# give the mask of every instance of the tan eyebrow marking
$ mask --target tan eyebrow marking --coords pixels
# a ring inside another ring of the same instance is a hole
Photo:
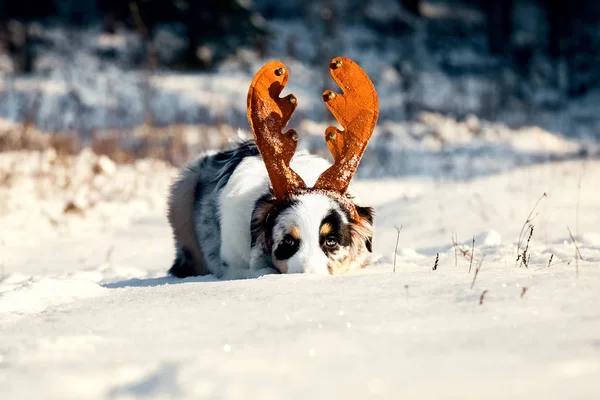
[[[290,232],[290,234],[294,239],[299,240],[300,238],[300,232],[298,227],[297,226],[293,226]]]
[[[326,223],[322,225],[320,229],[320,233],[322,236],[326,236],[331,233],[332,229],[332,226],[328,223]]]

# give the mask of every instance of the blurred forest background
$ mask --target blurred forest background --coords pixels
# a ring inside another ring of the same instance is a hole
[[[237,128],[247,129],[245,94],[254,72],[268,59],[281,59],[292,71],[288,91],[296,93],[301,103],[291,124],[316,138],[307,145],[319,146],[324,127],[333,120],[319,99],[324,88],[335,89],[327,74],[328,61],[339,54],[353,58],[369,73],[380,95],[381,114],[377,134],[387,147],[395,140],[402,147],[406,141],[423,142],[428,135],[444,146],[465,133],[476,136],[493,124],[499,136],[511,134],[512,130],[532,126],[587,143],[576,148],[579,155],[600,137],[600,2],[589,0],[376,0],[370,1],[348,0],[0,0],[0,149],[29,148],[52,145],[68,153],[88,144],[120,161],[139,156],[157,156],[179,164],[201,149],[222,147]]]

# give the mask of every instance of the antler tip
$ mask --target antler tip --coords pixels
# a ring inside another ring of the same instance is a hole
[[[351,61],[351,60],[345,57],[339,56],[333,58],[330,64],[330,68],[332,69],[341,68],[347,61]]]
[[[328,91],[324,93],[323,97],[324,101],[327,101],[332,100],[336,97],[336,93],[331,91]]]

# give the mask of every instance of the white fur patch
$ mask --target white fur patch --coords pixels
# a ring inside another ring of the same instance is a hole
[[[329,259],[320,247],[320,232],[322,220],[333,209],[337,210],[345,217],[338,204],[327,196],[320,194],[304,194],[296,197],[297,203],[284,211],[278,216],[273,232],[273,239],[275,243],[281,242],[283,238],[293,227],[297,227],[300,234],[300,246],[298,250],[287,262],[287,273],[305,273],[328,274]]]

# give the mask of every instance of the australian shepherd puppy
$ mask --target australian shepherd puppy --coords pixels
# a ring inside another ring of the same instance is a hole
[[[374,86],[364,71],[350,59],[339,57],[330,62],[331,76],[345,93],[324,92],[323,99],[344,130],[329,126],[325,133],[326,142],[334,160],[333,164],[305,152],[295,153],[299,134],[285,128],[298,104],[294,95],[279,97],[288,79],[288,71],[281,62],[272,61],[264,65],[255,76],[248,93],[248,118],[255,141],[242,143],[233,149],[202,157],[188,165],[171,189],[168,215],[176,243],[176,258],[169,272],[178,277],[212,274],[223,279],[249,278],[274,273],[293,273],[336,274],[366,266],[372,248],[373,226],[373,209],[360,205],[348,189],[375,126],[378,114],[378,101]]]
[[[281,203],[276,203],[265,165],[254,142],[245,142],[230,150],[202,157],[187,166],[171,189],[168,216],[175,237],[176,257],[169,273],[177,277],[184,277],[211,274],[224,279],[254,278],[265,274],[292,273],[335,274],[364,267],[368,262],[372,247],[374,209],[358,205],[355,197],[349,191],[345,198],[354,203],[360,219],[355,222],[338,198],[319,193],[298,194]],[[311,187],[330,164],[327,160],[300,151],[292,159],[290,165]]]

